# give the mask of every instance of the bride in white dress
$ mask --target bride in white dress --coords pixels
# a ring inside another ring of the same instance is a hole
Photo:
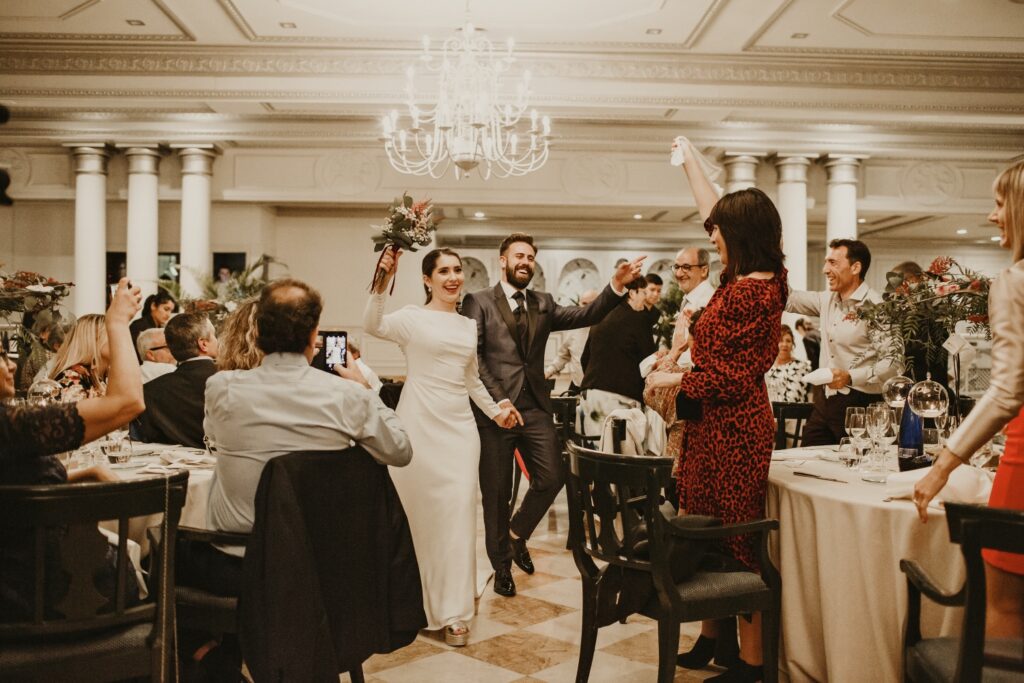
[[[466,645],[476,592],[476,509],[480,447],[479,437],[470,406],[470,399],[502,428],[515,423],[519,413],[497,407],[478,377],[476,322],[456,312],[464,280],[461,258],[451,249],[436,249],[424,255],[422,271],[427,300],[425,306],[409,305],[394,313],[384,314],[387,288],[401,254],[386,253],[379,265],[386,273],[369,300],[364,317],[365,330],[374,336],[396,342],[403,350],[407,363],[407,376],[396,411],[407,430],[414,451],[409,466],[389,470],[409,520],[421,578],[424,606],[430,631],[444,628],[448,645]]]

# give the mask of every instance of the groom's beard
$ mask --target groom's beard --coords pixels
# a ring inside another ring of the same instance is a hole
[[[515,287],[519,289],[525,288],[530,282],[534,274],[534,270],[532,266],[520,265],[514,267],[510,265],[506,267],[506,273],[507,281]],[[527,272],[522,272],[524,270]]]

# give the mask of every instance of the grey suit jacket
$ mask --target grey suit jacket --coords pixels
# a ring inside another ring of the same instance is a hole
[[[466,295],[462,305],[462,314],[475,320],[477,324],[479,370],[482,381],[496,403],[509,398],[514,404],[527,385],[545,411],[551,412],[552,407],[544,375],[544,355],[546,343],[551,332],[590,326],[599,322],[623,300],[608,285],[589,306],[559,306],[550,293],[525,290],[528,314],[528,346],[522,350],[517,339],[514,315],[499,282],[495,287]],[[479,422],[483,414],[476,414]]]

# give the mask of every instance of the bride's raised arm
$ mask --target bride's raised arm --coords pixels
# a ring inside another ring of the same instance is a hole
[[[698,158],[700,154],[686,137],[679,136],[673,143],[673,151],[679,146],[683,152],[683,168],[687,178],[701,218],[705,220],[709,217],[712,209],[719,198],[720,192],[707,176]]]
[[[397,259],[388,252],[383,256],[379,265],[386,272],[386,277],[380,279],[378,285],[371,294],[367,302],[364,312],[363,324],[366,332],[376,337],[392,341],[404,346],[411,336],[410,321],[401,311],[385,315],[384,309],[387,298],[386,292],[388,283],[394,275],[397,268]]]

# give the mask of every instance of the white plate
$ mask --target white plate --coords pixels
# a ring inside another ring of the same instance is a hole
[[[150,463],[142,462],[130,462],[119,464],[108,464],[109,469],[133,469],[143,467]]]

